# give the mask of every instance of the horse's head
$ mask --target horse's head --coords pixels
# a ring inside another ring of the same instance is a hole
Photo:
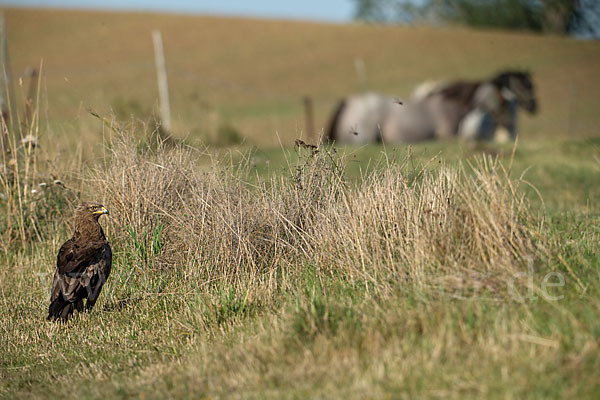
[[[533,115],[537,112],[537,101],[535,96],[534,87],[530,73],[519,71],[510,71],[508,72],[504,72],[496,76],[492,81],[497,88],[502,91],[508,91],[514,96],[520,106]]]

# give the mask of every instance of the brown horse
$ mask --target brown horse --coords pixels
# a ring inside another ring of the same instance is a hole
[[[351,96],[341,101],[332,117],[327,134],[328,140],[343,143],[365,144],[380,141],[388,143],[415,142],[438,138],[460,137],[470,140],[492,140],[498,136],[497,132],[505,132],[505,136],[514,140],[517,133],[516,124],[518,108],[522,108],[532,114],[536,112],[537,106],[533,84],[529,73],[517,71],[506,71],[486,81],[459,81],[436,83],[428,82],[419,86],[409,101],[400,106],[392,97],[373,93]]]
[[[488,81],[457,81],[433,87],[430,93],[422,94],[419,100],[426,108],[434,126],[434,137],[439,138],[461,136],[470,139],[492,139],[494,135],[489,133],[491,129],[504,129],[509,132],[511,138],[516,137],[516,111],[519,106],[533,115],[537,110],[537,101],[535,97],[533,82],[529,73],[518,71],[508,71],[499,74]],[[480,124],[473,123],[477,114],[481,120]],[[471,120],[470,124],[465,124],[466,120]]]

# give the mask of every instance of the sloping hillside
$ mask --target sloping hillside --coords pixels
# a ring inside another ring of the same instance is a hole
[[[154,67],[151,29],[159,29],[163,32],[175,126],[179,135],[193,138],[209,135],[220,125],[234,126],[251,144],[273,146],[282,141],[289,143],[304,130],[301,96],[310,95],[315,99],[317,128],[325,127],[329,113],[340,96],[366,88],[405,97],[417,83],[424,80],[452,77],[484,78],[503,68],[526,68],[534,72],[542,111],[536,118],[523,117],[522,124],[525,138],[555,136],[581,137],[599,133],[600,114],[596,111],[600,94],[600,43],[573,40],[568,38],[512,33],[414,27],[385,27],[358,25],[333,25],[297,22],[193,16],[71,11],[46,11],[11,9],[6,12],[12,68],[17,78],[28,67],[44,63],[44,92],[47,103],[47,116],[55,134],[68,134],[74,130],[95,132],[97,123],[83,111],[88,107],[107,115],[111,109],[121,118],[133,114],[142,118],[152,113],[157,103],[156,75]],[[360,83],[355,69],[356,58],[364,60],[367,73],[366,86]]]

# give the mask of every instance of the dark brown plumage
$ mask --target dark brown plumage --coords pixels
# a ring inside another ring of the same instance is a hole
[[[101,215],[109,213],[103,205],[95,203],[82,203],[75,212],[73,237],[64,243],[60,248],[57,259],[57,265],[52,287],[48,316],[47,320],[61,320],[66,321],[72,314],[74,309],[83,310],[83,299],[87,299],[86,304],[86,310],[91,310],[98,298],[102,287],[108,278],[111,269],[112,257],[111,249],[98,220]]]

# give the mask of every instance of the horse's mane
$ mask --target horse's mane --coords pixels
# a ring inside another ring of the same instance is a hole
[[[438,92],[442,88],[446,86],[450,82],[443,80],[428,80],[421,83],[413,90],[411,97],[413,101],[422,101],[432,94]]]
[[[413,98],[417,101],[421,101],[434,95],[440,95],[447,99],[466,105],[470,103],[480,85],[486,82],[490,82],[499,89],[508,86],[510,77],[517,77],[529,81],[531,80],[529,73],[525,71],[511,70],[507,70],[499,73],[489,80],[477,81],[458,80],[454,81],[427,81],[419,85],[413,93]]]
[[[447,99],[450,99],[462,104],[466,105],[470,103],[474,96],[476,91],[483,82],[477,81],[470,81],[459,80],[450,83],[441,89],[437,92],[443,96]]]
[[[427,81],[419,85],[413,92],[412,98],[416,101],[422,101],[434,95],[440,95],[447,99],[455,101],[465,105],[470,103],[477,89],[482,82],[460,80],[454,81],[448,81],[443,80],[439,81]]]
[[[511,77],[515,77],[521,80],[531,82],[531,75],[528,71],[511,70],[507,70],[499,73],[493,78],[489,81],[493,84],[498,88],[509,87],[509,80]]]

